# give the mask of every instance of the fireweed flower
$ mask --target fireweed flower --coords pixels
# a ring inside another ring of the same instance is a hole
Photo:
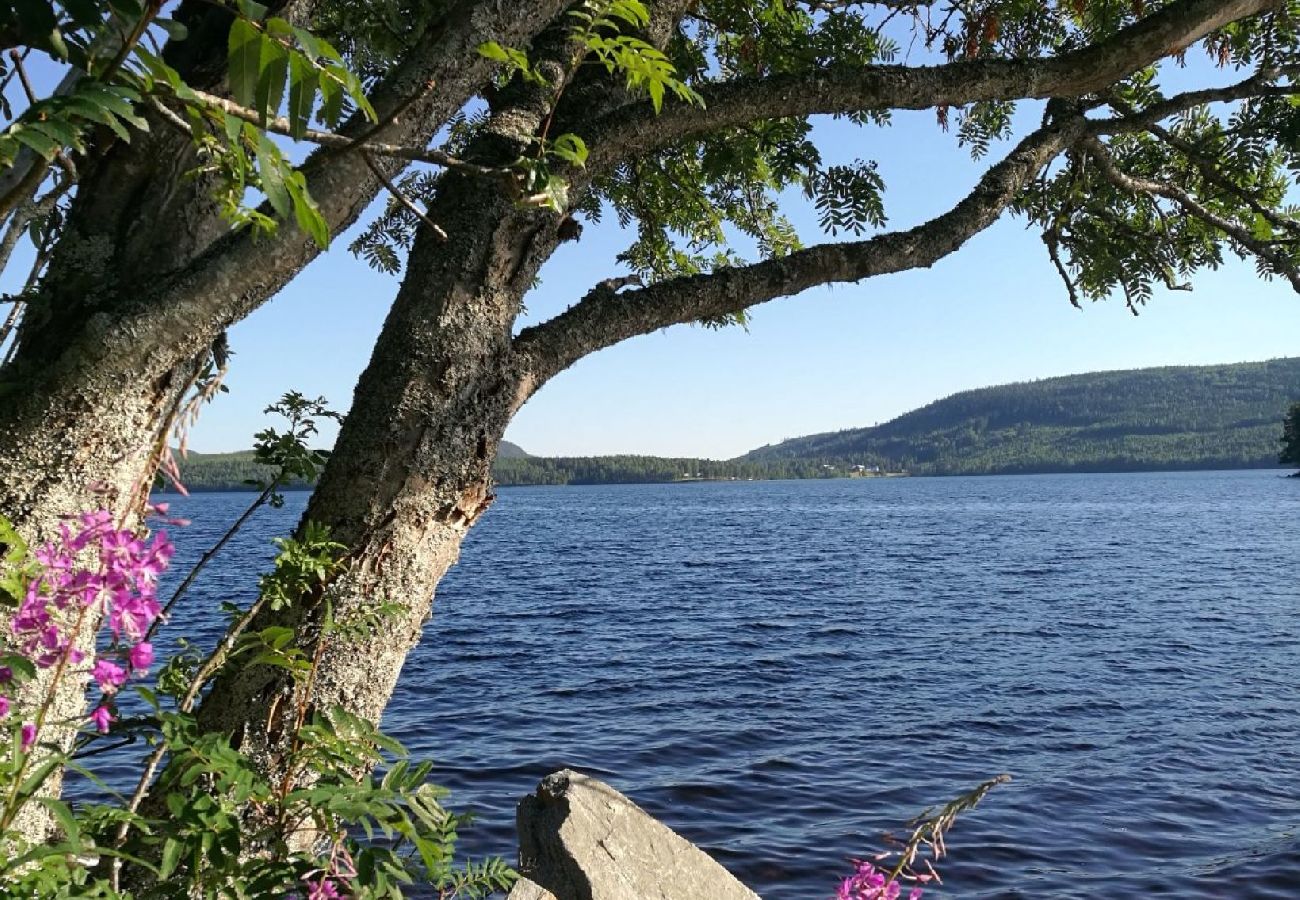
[[[10,702],[8,698],[0,694],[0,719],[4,718],[8,715],[10,708]]]
[[[58,537],[32,551],[43,571],[30,582],[25,596],[10,624],[19,648],[37,666],[46,670],[66,662],[78,666],[88,655],[76,646],[78,622],[108,623],[110,645],[91,661],[90,674],[106,698],[116,693],[131,674],[141,674],[153,661],[153,647],[142,639],[162,611],[156,596],[157,583],[175,552],[165,532],[159,531],[150,538],[114,526],[112,513],[98,510],[71,517],[60,525]],[[89,718],[101,732],[114,720],[109,707],[101,704]],[[23,728],[24,746],[35,740],[35,728]],[[0,684],[13,676],[7,670],[0,674]]]
[[[92,675],[102,692],[106,694],[113,694],[126,681],[127,675],[126,669],[107,659],[98,659],[94,665]]]
[[[842,881],[836,894],[836,900],[897,900],[901,892],[901,885],[896,881],[890,881],[885,871],[878,868],[870,861],[855,861],[856,872]],[[908,895],[908,900],[918,900],[923,895],[920,887],[912,889]]]
[[[141,642],[130,649],[128,653],[128,659],[133,672],[143,673],[151,665],[154,658],[153,649],[149,642]]]
[[[30,722],[24,722],[21,727],[21,748],[24,753],[30,750],[35,742],[37,733],[35,724]]]
[[[100,733],[107,733],[110,725],[114,718],[108,707],[101,705],[91,714],[90,719],[96,726]]]
[[[332,878],[326,875],[322,875],[314,879],[306,879],[304,883],[307,889],[307,900],[341,900],[342,896],[339,892]]]

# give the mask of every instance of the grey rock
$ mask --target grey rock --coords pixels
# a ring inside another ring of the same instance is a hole
[[[550,892],[529,879],[521,877],[514,885],[506,900],[556,900],[555,896]]]
[[[517,816],[521,869],[528,877],[554,894],[558,900],[759,900],[756,895],[705,853],[663,825],[607,784],[568,769],[544,777],[535,793],[520,801]]]

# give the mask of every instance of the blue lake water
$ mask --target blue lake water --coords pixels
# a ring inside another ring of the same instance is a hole
[[[965,898],[1173,896],[1187,898],[1300,897],[1300,481],[1255,471],[502,489],[441,589],[424,641],[409,660],[384,725],[417,755],[437,760],[436,779],[454,790],[452,806],[477,810],[481,821],[465,838],[467,850],[513,856],[513,805],[548,772],[567,765],[597,774],[711,853],[768,900],[827,898],[850,858],[878,848],[880,833],[1002,771],[1014,776],[952,832],[940,896]],[[212,568],[177,619],[192,626],[217,599],[247,600],[272,536],[292,528],[306,497],[292,494],[285,510],[264,510]],[[180,571],[237,515],[249,495],[198,495],[174,505],[195,523],[178,534]]]

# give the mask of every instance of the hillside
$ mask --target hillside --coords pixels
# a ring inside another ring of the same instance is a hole
[[[249,481],[265,481],[269,476],[269,470],[255,462],[253,450],[222,453],[201,453],[191,452],[184,458],[178,458],[182,481],[188,490],[201,491],[250,490]],[[500,445],[499,459],[522,460],[529,458],[528,454],[519,446],[504,440]],[[311,486],[301,482],[286,486],[290,489],[304,489]]]
[[[748,462],[791,460],[901,467],[915,474],[985,474],[1017,472],[1086,471],[1260,467],[1276,465],[1282,418],[1289,404],[1300,399],[1300,357],[1256,363],[1194,367],[1167,367],[1075,375],[960,392],[875,427],[806,436],[759,448],[739,459]]]

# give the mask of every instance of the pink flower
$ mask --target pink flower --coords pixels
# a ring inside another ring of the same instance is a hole
[[[0,719],[6,718],[10,710],[10,702],[8,698],[0,694]]]
[[[36,735],[36,726],[30,722],[22,723],[21,730],[21,748],[24,753],[30,750],[35,743]]]
[[[91,674],[99,686],[100,690],[107,694],[113,694],[126,681],[127,671],[119,665],[107,659],[99,659],[95,664]]]
[[[108,707],[101,705],[91,714],[90,719],[96,726],[100,733],[108,733],[110,724],[115,719]]]
[[[143,642],[133,646],[129,652],[129,660],[131,668],[135,671],[141,671],[145,670],[152,664],[154,657],[153,649],[150,643]]]
[[[888,880],[886,872],[868,861],[855,861],[857,872],[842,881],[836,895],[836,900],[897,900],[901,891],[901,885],[896,881]],[[918,900],[922,896],[920,887],[912,889],[908,896],[908,900]]]
[[[0,684],[10,682],[13,676],[11,668],[6,666],[0,666]]]
[[[323,875],[315,879],[306,879],[304,883],[308,889],[307,900],[342,900],[342,896],[339,892],[332,878]]]
[[[109,619],[109,625],[115,639],[120,639],[123,633],[131,640],[140,640],[161,611],[161,607],[154,598],[133,594],[128,591],[122,591],[113,596]]]

